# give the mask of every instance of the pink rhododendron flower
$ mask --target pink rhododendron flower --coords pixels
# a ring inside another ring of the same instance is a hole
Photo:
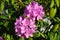
[[[3,37],[0,37],[0,40],[3,40]]]
[[[15,32],[16,32],[18,36],[25,38],[33,37],[33,33],[35,33],[36,29],[35,21],[32,20],[28,18],[24,18],[20,16],[19,19],[16,19],[15,26]]]
[[[38,5],[38,3],[36,2],[31,2],[26,8],[24,11],[24,16],[26,16],[34,20],[35,20],[38,19],[36,20],[43,19],[44,15],[44,11],[42,5]]]

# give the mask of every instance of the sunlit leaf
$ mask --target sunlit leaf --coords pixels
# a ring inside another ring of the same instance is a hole
[[[10,36],[11,35],[7,34],[7,40],[10,40]]]
[[[15,0],[12,0],[12,4],[14,4]]]
[[[5,0],[8,2],[9,4],[9,0]]]
[[[51,6],[51,9],[54,5],[54,0],[51,0],[50,8]]]
[[[57,7],[59,7],[59,0],[55,0]]]
[[[54,40],[57,40],[57,33],[55,33]]]
[[[8,14],[8,10],[6,10],[7,15]]]
[[[59,24],[56,24],[54,27],[53,31],[56,32],[59,27]]]
[[[50,17],[53,18],[56,14],[57,9],[55,8],[51,8],[50,11]]]
[[[0,12],[2,12],[4,8],[4,2],[1,2],[0,8]]]
[[[22,0],[19,0],[19,2],[22,2]]]

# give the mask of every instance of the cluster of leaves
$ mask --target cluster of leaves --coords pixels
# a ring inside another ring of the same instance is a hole
[[[36,22],[37,28],[39,28],[38,30],[34,35],[34,36],[35,37],[31,38],[26,39],[26,40],[56,40],[60,40],[60,1],[58,0],[34,0],[34,1],[36,1],[41,5],[43,5],[45,12],[45,17],[43,18],[49,17],[51,22],[51,24],[47,26],[47,23],[40,20],[39,22]],[[14,23],[16,19],[17,18],[21,15],[23,15],[25,7],[31,2],[33,1],[33,0],[4,0],[0,0],[0,36],[4,37],[5,40],[25,40],[24,38],[20,38],[15,35],[14,27]],[[41,30],[41,26],[42,27],[46,29],[42,31],[39,30],[40,28]],[[51,25],[53,25],[52,29],[51,27],[50,29]],[[49,30],[51,31],[48,31]]]

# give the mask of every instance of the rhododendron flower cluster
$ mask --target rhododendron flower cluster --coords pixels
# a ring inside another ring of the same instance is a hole
[[[15,27],[15,32],[16,32],[18,36],[23,37],[27,37],[25,38],[32,37],[33,37],[33,33],[35,33],[36,29],[35,21],[31,20],[31,19],[19,17],[21,18],[17,19],[16,18]]]
[[[18,36],[25,38],[33,37],[33,35],[36,31],[36,29],[35,20],[39,20],[43,18],[44,17],[44,13],[42,5],[39,6],[37,2],[31,2],[26,8],[24,12],[24,17],[20,16],[19,19],[16,19],[15,26],[15,32],[16,32]]]
[[[38,19],[36,20],[43,19],[44,15],[44,11],[42,5],[38,5],[38,3],[36,2],[31,2],[26,8],[24,12],[24,16],[26,16],[34,20],[35,20]]]

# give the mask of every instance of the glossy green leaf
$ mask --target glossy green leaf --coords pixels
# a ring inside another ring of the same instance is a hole
[[[55,8],[51,8],[50,11],[50,17],[53,18],[56,14],[57,9]]]
[[[52,8],[54,5],[54,0],[51,0],[50,8]]]
[[[7,33],[7,40],[11,40],[10,37],[9,33],[8,35]]]
[[[59,0],[55,0],[57,7],[59,7]]]

